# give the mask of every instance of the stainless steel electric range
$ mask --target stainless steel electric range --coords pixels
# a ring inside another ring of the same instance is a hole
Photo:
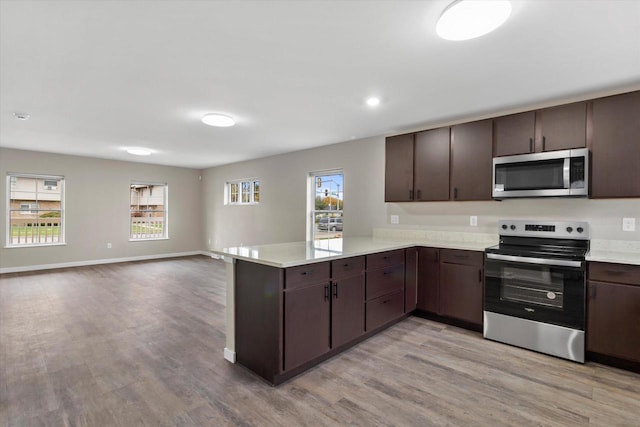
[[[486,338],[583,363],[585,350],[586,261],[585,256],[589,249],[589,223],[574,221],[499,220],[500,244],[485,250],[484,334]]]

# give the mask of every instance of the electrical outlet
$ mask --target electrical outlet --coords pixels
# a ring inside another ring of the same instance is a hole
[[[399,224],[399,215],[392,215],[391,214],[390,219],[391,224]]]
[[[112,244],[113,243],[109,242],[107,244],[107,249],[111,249],[112,248]]]
[[[473,227],[477,226],[477,216],[470,216],[470,226],[475,226]]]
[[[622,230],[625,231],[635,231],[635,218],[623,218],[622,221]]]

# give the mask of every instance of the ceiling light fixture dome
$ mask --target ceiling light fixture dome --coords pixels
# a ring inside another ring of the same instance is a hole
[[[235,120],[229,116],[223,114],[215,113],[210,113],[204,115],[201,120],[205,124],[210,126],[221,127],[229,127],[235,125]]]
[[[145,148],[133,147],[126,150],[129,154],[140,156],[148,156],[152,154],[152,151]]]
[[[436,31],[439,36],[444,39],[457,41],[470,39],[482,36],[496,29],[506,21],[511,13],[512,7],[510,1],[506,0],[456,0],[447,7],[442,14],[439,19],[436,26]]]

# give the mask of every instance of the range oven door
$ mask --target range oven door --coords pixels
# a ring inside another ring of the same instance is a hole
[[[586,282],[584,261],[555,260],[487,253],[485,261],[485,311],[584,331],[585,327]]]

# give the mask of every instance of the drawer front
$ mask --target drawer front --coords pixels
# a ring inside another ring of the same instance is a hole
[[[344,258],[346,259],[335,260],[331,262],[331,277],[334,279],[342,279],[342,278],[354,276],[362,274],[364,272],[365,260],[365,256],[358,256],[360,257]]]
[[[636,285],[640,285],[640,266],[623,264],[611,263],[590,262],[588,273],[589,280]]]
[[[372,254],[366,256],[366,266],[367,270],[378,269],[400,264],[404,264],[404,258],[405,250],[403,249],[397,250],[384,252]]]
[[[398,318],[403,315],[403,310],[404,296],[402,290],[394,293],[383,296],[366,303],[366,332],[374,329]]]
[[[365,297],[367,301],[395,291],[404,289],[404,265],[396,265],[387,268],[366,272],[366,290]]]
[[[440,249],[440,258],[441,262],[460,264],[479,266],[483,266],[484,252],[478,251],[460,250],[444,249]]]
[[[330,262],[321,262],[294,267],[286,268],[285,273],[285,289],[290,289],[322,282],[328,282],[330,279]]]

